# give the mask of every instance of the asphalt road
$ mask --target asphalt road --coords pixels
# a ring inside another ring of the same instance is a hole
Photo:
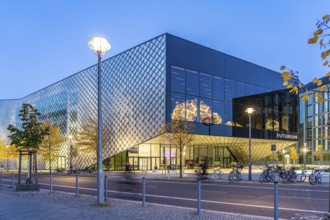
[[[242,181],[235,183],[230,183],[225,180],[217,181],[207,180],[202,182],[202,209],[271,217],[274,215],[274,184]],[[328,184],[324,184],[312,186],[307,183],[298,183],[294,184],[279,184],[278,200],[279,202],[279,217],[289,219],[320,219],[328,209],[329,205],[329,189]],[[190,180],[170,179],[146,179],[146,201],[152,203],[156,203],[187,207],[197,208],[197,181]],[[142,201],[142,183],[141,179],[132,178],[128,178],[122,175],[110,176],[107,183],[109,187],[108,192],[109,199],[114,198]],[[75,193],[75,176],[59,176],[53,176],[53,190]],[[79,176],[79,193],[93,195],[97,194],[96,188],[97,184],[95,176]],[[49,176],[45,175],[39,175],[39,182],[44,189],[49,189]],[[4,175],[4,183],[10,184],[11,180],[10,175]]]

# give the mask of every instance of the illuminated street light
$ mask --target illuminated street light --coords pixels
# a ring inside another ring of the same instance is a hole
[[[251,118],[252,114],[254,111],[254,109],[250,107],[251,108],[247,108],[246,111],[248,113],[249,119],[249,162],[248,167],[249,165],[249,171],[248,178],[251,182],[252,178],[252,158],[251,153],[252,149],[250,148],[252,148],[251,143]]]
[[[98,204],[101,205],[104,203],[103,184],[103,176],[102,155],[102,103],[101,82],[101,63],[102,55],[107,51],[111,49],[110,45],[106,39],[101,37],[93,37],[88,44],[89,46],[98,57],[98,112],[98,131],[97,135],[98,139],[97,154],[97,169],[98,167],[97,174],[97,190]]]

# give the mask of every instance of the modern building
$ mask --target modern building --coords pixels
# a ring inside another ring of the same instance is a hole
[[[104,130],[103,159],[110,161],[111,169],[124,169],[127,163],[135,169],[149,169],[180,165],[177,146],[170,145],[161,131],[162,126],[177,114],[182,114],[186,120],[195,125],[194,141],[184,149],[184,165],[190,167],[206,161],[211,164],[216,161],[225,166],[236,160],[247,161],[249,139],[247,121],[248,115],[244,112],[245,104],[238,108],[233,105],[233,100],[244,102],[234,98],[266,93],[283,89],[280,74],[265,68],[192,42],[177,37],[170,34],[163,34],[102,62],[103,126]],[[7,127],[9,124],[20,125],[17,115],[23,103],[30,103],[42,113],[41,121],[51,120],[53,124],[60,127],[62,135],[78,137],[83,128],[96,121],[97,117],[97,66],[95,65],[18,100],[0,100],[0,140],[5,139],[9,144]],[[280,110],[281,102],[289,99],[264,99],[256,112],[265,118],[253,116],[252,159],[256,161],[271,154],[270,146],[275,143],[278,151],[296,143],[297,139],[294,121],[291,125],[290,113],[292,109],[281,115],[269,116],[268,110],[262,109],[272,102],[277,103],[274,109]],[[96,164],[96,152],[80,152],[74,140],[71,149],[69,141],[62,146],[58,160],[54,166],[67,168],[70,161],[78,168],[84,168]],[[40,159],[39,164],[40,169],[47,168],[48,164]],[[75,158],[69,152],[76,147],[79,153]],[[274,135],[270,130],[278,133]]]
[[[329,109],[330,101],[330,90],[328,87],[327,91],[322,92],[324,101],[319,103],[315,96],[311,91],[308,99],[305,103],[300,99],[300,120],[299,122],[300,126],[299,133],[301,133],[299,140],[299,146],[301,155],[303,160],[308,164],[321,165],[330,165],[330,148],[329,143],[330,131],[329,127],[330,123],[330,113]],[[326,85],[329,87],[330,82],[328,76],[321,79],[323,83],[322,85]],[[318,86],[312,83],[310,83],[306,86],[311,89],[318,88]],[[308,93],[303,93],[299,96],[303,96]],[[304,153],[304,147],[307,150]],[[322,150],[318,150],[319,147]],[[300,161],[303,163],[304,161]]]

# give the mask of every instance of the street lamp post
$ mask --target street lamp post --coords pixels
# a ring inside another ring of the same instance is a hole
[[[282,156],[283,168],[285,168],[285,155],[286,151],[284,148],[282,151]]]
[[[308,151],[307,146],[306,148],[306,143],[304,144],[303,153],[303,157],[304,167],[304,171],[306,168],[306,155]]]
[[[98,204],[101,205],[104,203],[103,184],[103,171],[102,160],[103,162],[102,155],[102,110],[101,77],[101,63],[102,55],[107,51],[111,49],[110,45],[106,39],[101,37],[93,37],[88,44],[89,46],[98,57],[98,112],[97,114],[98,118],[98,131],[97,135],[98,139],[97,154],[97,186],[98,186],[97,190]]]
[[[286,162],[288,165],[289,163],[289,156],[291,155],[287,154],[286,153],[285,157],[287,161]]]
[[[70,168],[70,174],[74,173],[73,172],[72,158],[73,156],[73,143],[72,141],[73,137],[74,136],[70,135],[67,137],[69,138],[70,146],[70,153],[69,157],[70,155],[70,159],[69,163],[71,164],[69,164]]]
[[[251,139],[251,125],[252,127],[251,120],[252,122],[251,118],[252,114],[254,111],[254,109],[252,108],[247,108],[246,111],[248,113],[249,119],[249,165],[248,163],[249,169],[248,180],[251,181],[252,179],[252,155],[250,154],[252,154],[251,150],[252,152]]]
[[[9,155],[8,150],[9,146],[7,144],[6,148],[7,154],[7,171],[9,171],[9,156],[8,153]]]

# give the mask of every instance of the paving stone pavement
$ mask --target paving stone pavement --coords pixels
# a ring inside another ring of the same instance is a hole
[[[50,193],[44,189],[39,192],[20,192],[16,193],[13,189],[8,187],[8,185],[0,186],[0,220],[45,220],[43,219],[51,220],[55,219],[66,220],[76,219],[83,220],[93,219],[94,220],[123,220],[128,219],[147,220],[151,219],[164,220],[195,220],[199,219],[212,220],[234,220],[271,219],[270,218],[246,215],[234,213],[229,213],[209,211],[203,210],[199,217],[196,213],[196,209],[178,207],[163,205],[147,203],[146,207],[143,208],[140,202],[129,201],[110,198],[110,202],[104,207],[98,207],[96,204],[97,199],[95,196],[81,195],[77,197],[73,194],[58,192]]]

